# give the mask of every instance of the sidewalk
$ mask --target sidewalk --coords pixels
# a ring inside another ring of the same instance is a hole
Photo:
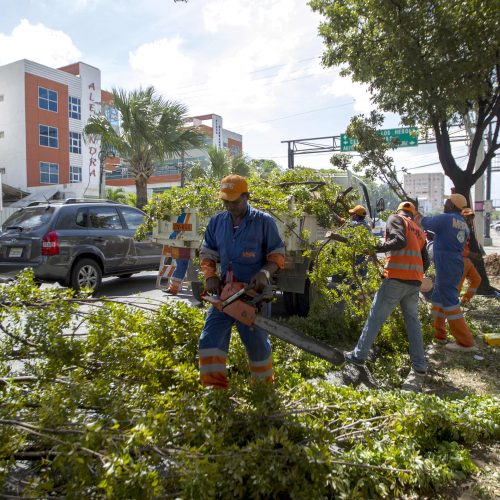
[[[484,246],[484,249],[487,255],[493,254],[495,253],[500,254],[500,233],[493,229],[490,229],[490,235],[492,239],[492,245],[490,246]]]

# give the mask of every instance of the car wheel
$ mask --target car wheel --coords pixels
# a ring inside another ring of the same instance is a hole
[[[131,273],[127,274],[119,275],[118,278],[123,279],[127,279],[133,276],[133,273]]]
[[[85,287],[93,290],[94,291],[98,290],[102,281],[102,272],[99,265],[95,260],[89,259],[82,259],[76,263],[72,271],[70,283],[72,289],[79,290]]]

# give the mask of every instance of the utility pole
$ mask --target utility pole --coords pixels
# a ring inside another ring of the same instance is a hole
[[[486,175],[486,196],[484,216],[484,245],[491,246],[492,244],[492,239],[490,235],[490,227],[492,206],[491,193],[491,183],[492,167],[492,163],[491,158],[487,166]],[[492,147],[492,129],[491,122],[488,128],[487,143],[488,150]]]
[[[482,247],[486,243],[484,238],[485,232],[484,207],[485,182],[484,175],[475,183],[474,198],[474,207],[475,217],[476,235],[479,243]],[[485,155],[484,148],[484,137],[480,144],[476,159],[475,171],[478,169],[484,160]]]

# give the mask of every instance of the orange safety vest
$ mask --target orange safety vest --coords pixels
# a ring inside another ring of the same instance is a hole
[[[422,281],[424,272],[421,252],[425,244],[425,233],[411,218],[397,214],[404,221],[406,233],[406,245],[403,249],[387,252],[387,262],[384,268],[384,277],[412,281]]]

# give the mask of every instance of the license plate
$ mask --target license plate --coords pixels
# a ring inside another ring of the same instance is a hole
[[[21,247],[11,247],[9,253],[9,257],[16,258],[18,258],[22,256],[23,248]]]

